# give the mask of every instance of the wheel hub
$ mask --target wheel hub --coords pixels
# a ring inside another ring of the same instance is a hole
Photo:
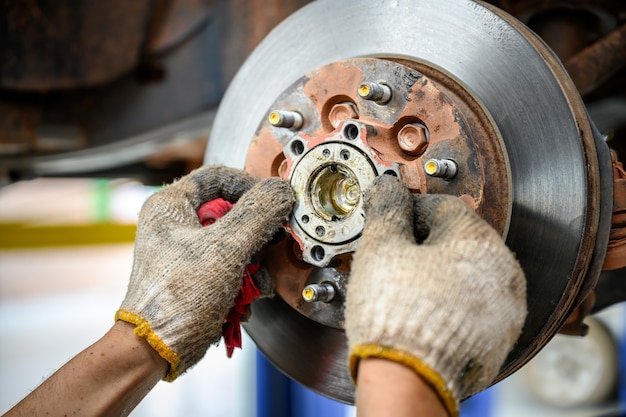
[[[362,194],[371,184],[375,177],[384,173],[399,176],[397,164],[382,161],[367,145],[367,128],[355,121],[350,120],[341,123],[335,131],[323,137],[308,138],[305,134],[297,134],[288,142],[283,151],[286,158],[279,168],[282,175],[288,178],[293,189],[296,200],[289,224],[292,236],[298,242],[303,253],[303,260],[312,265],[324,267],[337,255],[353,252],[364,225]]]

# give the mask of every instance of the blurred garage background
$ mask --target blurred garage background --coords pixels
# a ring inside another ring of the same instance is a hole
[[[123,298],[130,269],[137,214],[144,199],[162,185],[202,164],[208,136],[219,100],[242,61],[274,26],[308,0],[142,0],[129,3],[122,0],[96,1],[0,0],[0,368],[0,412],[5,412],[76,353],[93,343],[111,326],[115,310]],[[463,404],[462,416],[564,416],[573,417],[626,415],[626,303],[618,302],[587,320],[592,332],[585,338],[558,335],[534,360],[521,371]],[[282,375],[257,352],[251,339],[245,337],[243,349],[227,360],[223,346],[211,348],[205,360],[174,384],[161,383],[131,415],[136,416],[354,416],[355,409],[317,395]],[[570,56],[624,24],[626,8],[620,1],[528,1],[493,2],[527,23],[554,47],[571,46]],[[621,65],[584,96],[593,120],[612,135],[611,147],[623,156],[626,121],[626,74]],[[623,285],[614,292],[615,300],[624,297]]]

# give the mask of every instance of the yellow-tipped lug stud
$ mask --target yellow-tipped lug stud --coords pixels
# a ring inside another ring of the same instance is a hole
[[[276,110],[269,113],[268,120],[271,125],[277,127],[281,127],[291,129],[293,130],[301,128],[304,122],[303,116],[299,112],[293,111]]]
[[[457,165],[454,161],[447,159],[429,159],[424,165],[424,172],[428,175],[432,177],[437,177],[447,179],[451,179],[455,177],[458,171]]]
[[[392,90],[387,84],[368,82],[363,82],[359,87],[357,92],[360,97],[366,100],[374,101],[379,104],[385,104],[391,100],[392,94]]]
[[[336,294],[336,290],[333,284],[327,282],[323,282],[319,284],[310,284],[305,287],[302,292],[302,296],[305,302],[331,302],[334,298]]]

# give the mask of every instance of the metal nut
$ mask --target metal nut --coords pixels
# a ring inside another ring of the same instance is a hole
[[[414,156],[422,155],[427,149],[429,141],[429,134],[425,125],[418,123],[412,123],[406,125],[401,128],[397,135],[397,140],[400,147],[406,154]]]
[[[357,119],[359,115],[356,107],[353,103],[349,102],[343,102],[334,105],[330,110],[328,116],[329,121],[333,128],[337,128],[340,123],[348,119]]]

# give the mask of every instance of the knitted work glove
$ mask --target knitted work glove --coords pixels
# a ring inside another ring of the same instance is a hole
[[[286,221],[294,201],[291,189],[285,181],[275,178],[260,181],[237,170],[219,166],[200,168],[151,196],[142,207],[139,218],[132,271],[126,296],[116,316],[116,320],[123,320],[136,325],[135,334],[144,337],[157,352],[171,364],[165,380],[172,381],[201,359],[210,345],[218,342],[222,333],[222,326],[240,288],[243,270],[253,256]],[[229,212],[209,227],[202,227],[197,214],[199,205],[219,197],[237,203]]]
[[[458,416],[458,401],[488,387],[496,376],[507,355],[519,336],[526,317],[526,285],[523,272],[513,255],[496,232],[461,201],[455,197],[426,195],[413,197],[397,178],[382,175],[366,194],[365,204],[366,222],[362,237],[353,259],[346,303],[346,329],[350,350],[350,369],[355,382],[360,358],[370,357],[384,358],[401,363],[413,369],[437,392],[450,415]]]

